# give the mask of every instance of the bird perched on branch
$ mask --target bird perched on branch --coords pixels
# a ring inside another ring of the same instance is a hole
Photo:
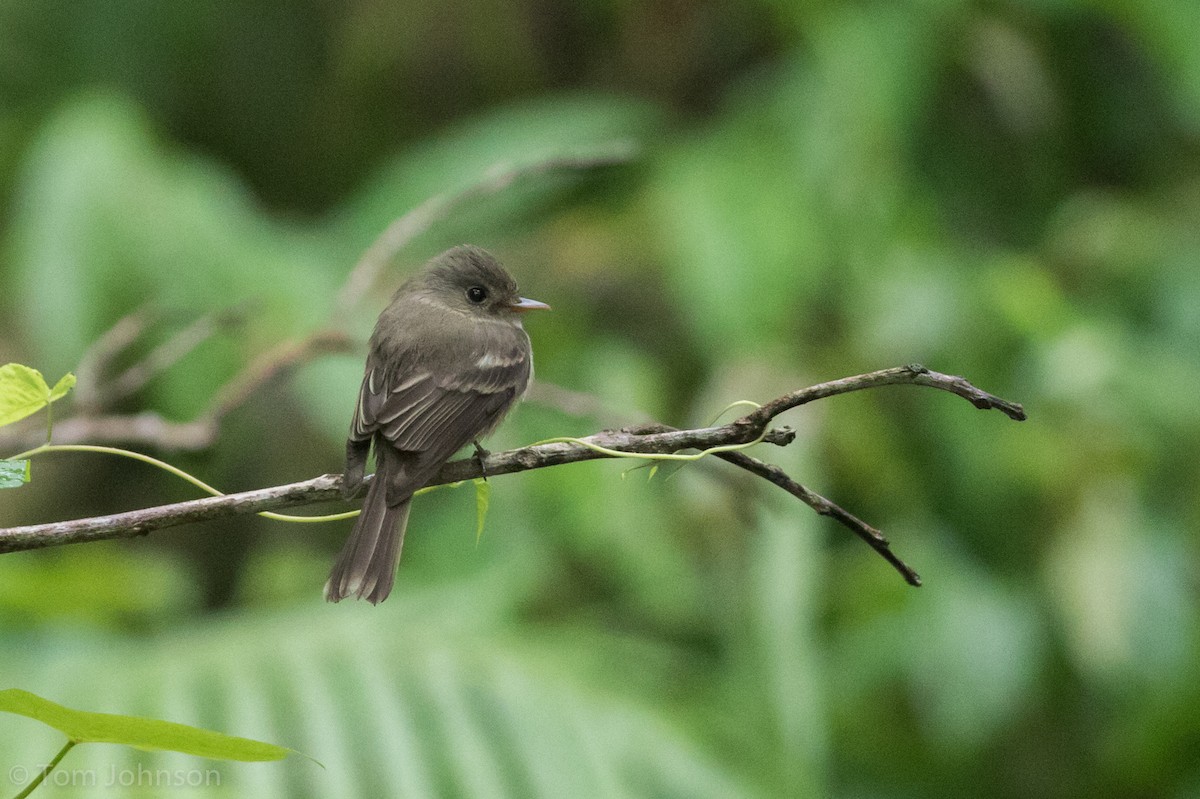
[[[376,467],[359,517],[333,567],[325,587],[325,598],[333,603],[352,595],[375,604],[387,598],[392,589],[413,495],[461,448],[491,432],[526,391],[533,371],[531,343],[521,323],[524,312],[550,306],[519,296],[515,280],[489,252],[464,244],[436,256],[399,288],[376,323],[347,443],[343,493],[349,499],[361,491],[369,451],[374,447]]]

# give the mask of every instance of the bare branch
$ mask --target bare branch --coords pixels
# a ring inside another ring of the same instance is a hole
[[[54,443],[83,443],[150,447],[170,451],[193,451],[210,447],[217,434],[217,427],[206,419],[178,423],[169,421],[153,411],[127,415],[75,416],[54,425]],[[28,442],[29,448],[43,442],[44,437]]]
[[[168,369],[223,328],[241,321],[242,314],[237,308],[204,314],[151,350],[142,360],[130,367],[110,382],[107,388],[107,404],[129,396],[140,390],[155,377]]]
[[[1022,407],[982,391],[961,378],[944,375],[920,367],[910,366],[880,371],[815,386],[777,398],[751,414],[727,425],[687,430],[654,424],[598,433],[575,442],[546,443],[489,455],[481,461],[474,457],[448,462],[428,485],[439,485],[486,476],[490,477],[611,456],[592,447],[638,454],[667,454],[753,442],[761,436],[763,442],[786,447],[796,434],[788,427],[767,429],[776,415],[811,400],[865,388],[899,384],[911,384],[950,391],[971,401],[976,407],[998,409],[1017,421],[1025,418]],[[0,529],[0,553],[144,534],[157,529],[226,516],[234,516],[339,499],[341,476],[326,475],[304,482],[111,515],[65,522]],[[892,565],[913,586],[922,584],[918,574],[891,551],[888,540],[876,529],[792,479],[781,469],[736,450],[714,455],[756,475],[789,492],[822,515],[829,516],[852,531]]]
[[[892,385],[918,385],[951,392],[969,401],[979,409],[996,409],[1017,421],[1024,421],[1026,417],[1023,407],[1019,404],[1002,399],[979,389],[961,377],[934,372],[918,364],[910,364],[819,384],[785,395],[765,404],[738,422],[759,427],[785,411],[818,399],[860,390]]]
[[[870,546],[898,571],[910,585],[919,586],[923,583],[917,572],[892,552],[889,541],[880,531],[846,511],[836,504],[795,481],[777,466],[763,462],[741,452],[727,452],[716,456],[765,479],[796,497],[809,506],[819,514],[833,518],[851,531]]]
[[[285,341],[258,357],[220,390],[203,418],[217,426],[227,414],[248,400],[257,390],[283,373],[319,355],[334,352],[349,351],[352,341],[346,333],[332,329],[326,329],[317,331],[298,341]]]
[[[143,447],[175,452],[200,450],[210,447],[217,436],[218,428],[209,418],[202,418],[187,422],[171,422],[152,410],[133,414],[74,415],[54,424],[54,444],[77,444],[81,443]],[[3,429],[0,433],[0,452],[14,452],[28,450],[45,443],[45,427],[22,422]]]
[[[75,404],[80,413],[91,414],[99,412],[107,400],[102,389],[103,376],[109,363],[142,335],[148,323],[146,310],[143,308],[120,319],[99,337],[85,350],[76,369]]]
[[[74,521],[0,529],[0,553],[26,550],[66,544],[140,535],[158,529],[226,516],[234,516],[340,499],[341,475],[324,475],[308,481]],[[474,456],[447,463],[427,485],[434,486],[474,479],[486,475],[492,477],[551,466],[610,457],[583,444],[567,443],[548,443],[487,455],[482,464]],[[649,431],[605,431],[580,440],[601,447],[639,453],[668,453],[688,449],[704,449],[728,442],[729,435],[740,436],[742,431],[729,426],[678,431],[657,425],[648,427]],[[783,445],[794,439],[794,432],[785,428],[771,433],[763,441]]]
[[[209,497],[162,506],[70,521],[12,528],[0,531],[0,553],[21,551],[65,544],[133,537],[168,527],[194,522],[309,504],[334,499],[340,496],[341,475],[324,475],[304,482],[215,497]]]

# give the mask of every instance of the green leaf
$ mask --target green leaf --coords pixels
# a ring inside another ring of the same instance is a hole
[[[76,742],[119,743],[150,751],[171,751],[222,760],[255,761],[281,760],[293,750],[268,743],[237,737],[176,723],[147,718],[73,710],[20,689],[0,690],[0,710],[32,718],[57,729]]]
[[[490,485],[485,479],[475,479],[474,481],[476,492],[477,528],[477,544],[481,537],[488,510],[490,498]]]
[[[26,460],[0,460],[0,489],[19,487],[30,481],[30,462]]]
[[[40,372],[20,364],[10,363],[0,366],[0,426],[12,423],[32,414],[39,410],[45,405],[50,394],[50,390]]]
[[[61,398],[75,383],[75,376],[69,373],[63,376],[52,390],[47,384],[42,374],[36,369],[17,363],[8,363],[0,367],[0,426],[11,424],[40,410],[51,402]]]
[[[74,374],[69,372],[64,374],[50,391],[48,401],[53,402],[65,396],[68,391],[76,385],[76,378]]]

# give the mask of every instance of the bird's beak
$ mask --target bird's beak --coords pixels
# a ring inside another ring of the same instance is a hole
[[[509,307],[513,310],[521,313],[533,310],[548,310],[552,309],[549,305],[535,300],[521,297]]]

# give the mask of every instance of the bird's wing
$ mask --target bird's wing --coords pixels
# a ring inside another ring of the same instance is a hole
[[[362,385],[351,429],[351,439],[363,441],[379,433],[401,452],[439,454],[443,460],[473,439],[490,430],[524,390],[528,382],[531,367],[527,353],[515,348],[501,356],[484,356],[461,368],[448,369],[443,373],[424,364],[407,371],[388,372],[379,362],[369,363]]]

